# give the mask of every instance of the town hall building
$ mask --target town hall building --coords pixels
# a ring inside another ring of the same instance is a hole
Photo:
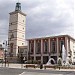
[[[25,56],[26,55],[26,53],[24,53],[25,51],[24,50],[27,50],[27,42],[25,38],[25,32],[26,32],[26,29],[25,29],[26,28],[26,14],[22,12],[22,10],[21,10],[21,3],[16,3],[15,11],[9,13],[10,14],[10,17],[9,17],[9,32],[8,32],[8,43],[9,43],[9,46],[8,46],[8,52],[10,57],[12,57],[12,58],[14,57],[15,58],[21,54]],[[19,53],[20,51],[21,53]],[[21,49],[22,49],[22,50]],[[21,50],[21,51],[20,50]],[[16,60],[16,59],[15,60]]]
[[[58,36],[52,36],[48,37],[36,38],[28,39],[28,43],[29,55],[30,53],[29,58],[30,60],[34,60],[37,61],[35,60],[39,61],[40,59],[41,63],[42,63],[46,64],[50,58],[53,58],[55,61],[56,64],[59,57],[63,58],[62,57],[62,45],[64,45],[66,52],[67,57],[70,57],[72,60],[72,62],[75,62],[75,39],[68,35],[60,35]]]
[[[9,57],[10,57],[14,58],[19,57],[22,55],[24,56],[22,57],[26,57],[27,61],[32,60],[36,61],[40,61],[42,63],[46,64],[50,58],[52,58],[56,61],[54,62],[57,63],[57,60],[60,56],[62,59],[62,45],[64,45],[66,51],[66,55],[70,57],[72,60],[72,62],[75,62],[75,39],[68,35],[60,35],[47,37],[43,37],[37,38],[39,37],[35,38],[29,39],[26,40],[25,35],[26,37],[25,33],[26,35],[26,14],[22,12],[21,7],[21,3],[16,3],[15,11],[8,13],[10,14],[9,23],[9,28],[8,37],[8,41],[9,45],[8,48]],[[14,59],[16,60],[18,59]]]

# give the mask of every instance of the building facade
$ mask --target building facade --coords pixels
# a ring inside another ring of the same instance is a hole
[[[27,44],[26,40],[25,39],[25,34],[26,28],[25,30],[26,24],[26,14],[24,14],[21,10],[21,3],[16,3],[15,11],[14,11],[10,13],[8,14],[10,14],[9,21],[9,26],[8,39],[9,46],[8,47],[8,52],[11,58],[12,57],[17,56],[19,51],[18,52],[19,48],[18,50],[19,46],[26,46]]]
[[[4,49],[0,43],[0,60],[3,60],[4,58]]]
[[[22,53],[23,59],[24,62],[27,61],[27,58],[28,46],[18,46],[18,57],[19,61]]]
[[[74,39],[68,35],[60,35],[58,36],[47,37],[41,38],[28,39],[28,48],[29,52],[28,57],[29,60],[36,60],[34,61],[38,60],[42,61],[40,62],[46,64],[48,62],[49,58],[53,58],[55,61],[56,64],[57,62],[57,60],[60,56],[62,59],[62,45],[64,45],[66,50],[66,55],[71,57],[73,63],[74,61],[75,63],[75,39]]]

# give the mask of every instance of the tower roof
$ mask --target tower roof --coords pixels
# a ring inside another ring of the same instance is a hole
[[[10,15],[14,14],[19,13],[25,16],[27,15],[21,11],[21,3],[17,2],[16,4],[15,11],[9,13]]]

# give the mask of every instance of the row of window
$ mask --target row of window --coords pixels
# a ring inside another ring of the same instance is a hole
[[[49,42],[48,41],[44,41],[42,45],[42,46],[41,45],[41,41],[37,42],[36,42],[35,46],[35,50],[37,54],[41,53],[41,47],[42,47],[44,48],[42,48],[43,52],[44,53],[48,53],[49,51]],[[57,42],[55,41],[51,41],[50,44],[50,52],[52,53],[56,53],[57,51]],[[32,43],[29,43],[29,49],[31,53],[34,53],[34,42],[30,42]],[[64,40],[60,40],[59,43],[59,50],[61,54],[62,52],[62,45],[64,44]]]

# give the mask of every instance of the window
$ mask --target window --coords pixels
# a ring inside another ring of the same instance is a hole
[[[11,24],[12,26],[12,23]]]
[[[21,36],[24,37],[24,35]]]
[[[34,42],[30,42],[30,53],[32,54],[34,51]]]
[[[56,52],[56,41],[52,41],[51,44],[51,52],[54,53]]]
[[[10,54],[9,52],[11,58],[13,55],[13,45],[15,44],[11,43],[10,46]]]
[[[62,45],[64,45],[64,40],[60,40],[60,53],[62,53]]]
[[[24,20],[23,21],[24,23]]]
[[[44,42],[44,53],[47,53],[48,51],[48,41],[46,39]]]
[[[10,49],[11,51],[9,52],[13,53],[13,43],[10,44]]]
[[[75,56],[75,51],[74,54]]]
[[[39,41],[37,41],[36,46],[36,53],[39,54],[41,53],[41,42]]]
[[[14,34],[12,32],[11,39],[14,38]]]

